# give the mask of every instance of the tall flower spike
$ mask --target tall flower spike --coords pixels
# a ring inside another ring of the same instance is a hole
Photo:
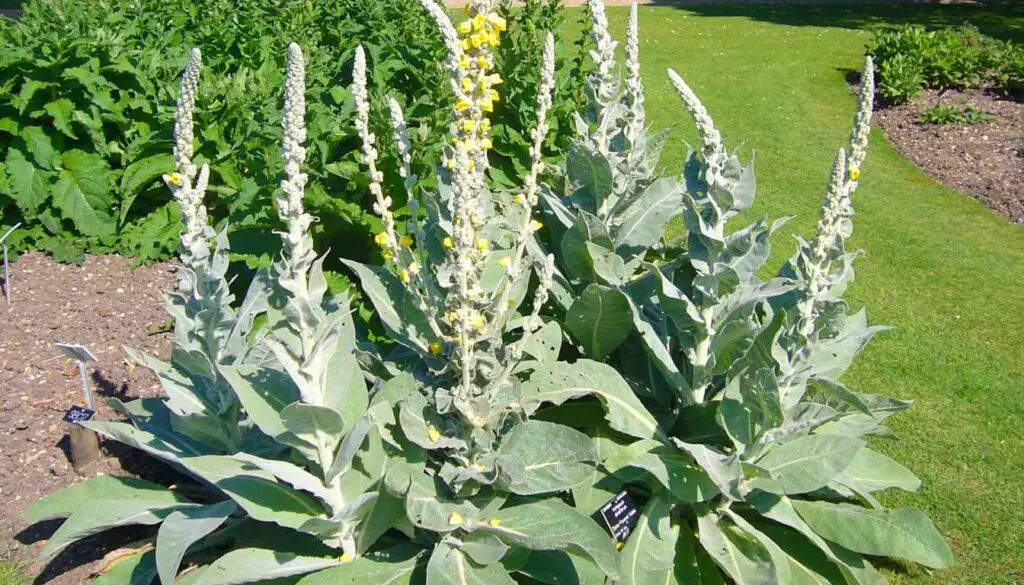
[[[363,144],[361,161],[367,166],[370,181],[369,188],[374,199],[373,208],[383,221],[384,229],[375,239],[380,246],[385,259],[395,259],[399,251],[391,206],[392,202],[390,197],[385,197],[382,186],[383,174],[376,166],[378,154],[376,147],[376,137],[369,129],[369,102],[367,84],[367,69],[365,52],[361,44],[356,50],[353,71],[353,91],[356,107],[356,127]]]
[[[312,218],[304,212],[303,199],[307,175],[300,170],[307,154],[304,145],[306,139],[305,118],[305,97],[304,60],[300,47],[293,42],[288,48],[288,59],[285,86],[282,151],[285,164],[285,176],[281,183],[283,196],[278,196],[275,201],[279,215],[289,228],[283,239],[286,255],[291,265],[291,269],[298,273],[305,273],[311,265],[315,256],[312,241],[308,233]]]
[[[550,128],[547,116],[553,102],[552,95],[555,84],[555,48],[553,35],[548,32],[545,42],[537,100],[537,124],[531,131],[532,144],[530,148],[531,162],[531,169],[525,180],[524,186],[525,196],[518,196],[519,204],[525,208],[520,227],[515,252],[508,265],[509,285],[503,288],[496,306],[497,312],[505,312],[512,309],[506,304],[512,287],[511,283],[519,277],[523,267],[523,258],[527,242],[534,232],[533,210],[538,202],[538,177],[545,167],[543,159],[543,145]]]
[[[603,0],[588,0],[588,5],[591,12],[591,36],[595,46],[592,55],[597,67],[596,73],[592,74],[596,79],[597,97],[604,103],[614,98],[617,91],[615,73],[615,50],[617,43],[613,41],[608,29],[608,23]]]
[[[412,170],[411,142],[408,135],[408,130],[400,104],[394,98],[390,98],[389,104],[394,137],[401,165],[398,172],[404,181],[404,185],[411,203],[413,196],[413,190],[417,177]]]
[[[852,180],[858,180],[860,167],[866,157],[873,110],[873,102],[875,89],[874,82],[874,66],[872,58],[868,56],[865,61],[864,68],[862,72],[858,98],[858,108],[855,116],[853,129],[850,137],[849,168]],[[855,168],[859,172],[852,172]]]
[[[707,175],[705,179],[709,186],[717,182],[728,156],[722,141],[721,135],[702,102],[684,80],[672,69],[668,69],[668,74],[670,81],[680,98],[684,107],[694,120],[697,131],[703,146],[702,154],[708,167]]]
[[[644,131],[646,124],[645,115],[643,86],[640,71],[638,22],[638,11],[637,0],[633,0],[630,7],[627,32],[626,55],[627,81],[627,91],[630,109],[630,123],[631,137],[639,136]]]
[[[197,170],[192,161],[194,145],[193,117],[201,65],[201,54],[198,48],[192,50],[189,62],[183,74],[175,112],[174,136],[175,142],[173,150],[176,163],[176,172],[162,176],[181,208],[183,229],[180,239],[179,253],[183,266],[192,270],[192,276],[182,272],[179,279],[179,285],[182,290],[190,289],[194,285],[189,281],[198,273],[203,272],[210,255],[210,241],[213,236],[208,224],[207,211],[203,202],[208,183],[209,169],[205,164],[196,177]]]
[[[463,51],[458,33],[445,12],[439,5],[432,0],[420,0],[421,5],[426,9],[435,22],[443,37],[448,54],[445,66],[449,73],[451,83],[458,94],[458,81],[461,77],[460,70],[460,64],[462,60]]]
[[[193,117],[199,78],[201,71],[201,51],[197,48],[193,48],[181,81],[180,90],[175,112],[174,133],[175,143],[173,152],[178,172],[191,180],[195,178],[197,170],[191,160],[194,153],[194,140]]]

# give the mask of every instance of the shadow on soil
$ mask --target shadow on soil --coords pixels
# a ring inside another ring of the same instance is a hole
[[[738,17],[791,26],[835,27],[862,30],[874,30],[910,24],[916,24],[931,28],[969,23],[977,26],[982,33],[999,39],[1024,42],[1024,4],[1017,2],[982,2],[973,4],[940,5],[922,2],[899,3],[885,2],[861,2],[789,4],[740,2],[724,4],[692,4],[682,0],[653,0],[652,5],[673,7],[707,17]]]

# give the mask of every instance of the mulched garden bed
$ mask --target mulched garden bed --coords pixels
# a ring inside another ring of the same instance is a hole
[[[884,130],[890,142],[905,156],[916,163],[925,173],[945,185],[980,200],[997,213],[1024,226],[1024,103],[985,90],[947,91],[929,90],[916,100],[906,104],[881,108],[875,115],[876,124]],[[918,123],[917,116],[937,103],[941,103],[962,108],[969,105],[976,110],[994,115],[994,120],[974,125],[958,124],[934,125]]]
[[[163,292],[175,286],[173,267],[167,263],[132,269],[131,260],[115,256],[87,257],[83,266],[60,265],[38,253],[23,254],[12,266],[12,305],[6,305],[0,297],[0,502],[0,555],[6,559],[27,564],[34,562],[43,542],[59,525],[59,520],[28,527],[20,515],[41,497],[85,479],[77,475],[68,461],[68,426],[60,419],[71,405],[83,405],[80,379],[75,364],[62,356],[51,344],[58,342],[84,344],[100,360],[87,368],[100,420],[121,418],[102,402],[109,395],[124,399],[158,394],[159,386],[153,375],[128,363],[122,346],[128,346],[166,358],[171,350],[170,333],[154,333],[169,319],[162,307]],[[67,548],[37,579],[36,583],[67,585],[86,583],[107,552],[139,536],[131,530],[112,535],[92,538]],[[87,475],[126,473],[145,477],[164,473],[157,462],[114,443],[104,443],[104,457]],[[37,574],[44,567],[34,566],[32,572]]]

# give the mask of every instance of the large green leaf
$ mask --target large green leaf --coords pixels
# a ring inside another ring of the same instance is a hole
[[[115,527],[133,525],[151,525],[158,524],[172,512],[201,507],[197,504],[183,503],[168,503],[168,497],[155,497],[147,490],[141,497],[125,500],[114,500],[99,498],[85,502],[75,510],[47,542],[41,554],[42,558],[49,557],[70,544],[80,539]]]
[[[607,420],[614,430],[639,438],[651,438],[660,435],[658,423],[637,398],[620,374],[612,366],[589,360],[580,360],[574,363],[559,362],[534,373],[522,389],[522,403],[527,412],[533,412],[543,403],[561,404],[570,399],[592,395],[599,399],[605,407]]]
[[[20,211],[30,217],[35,215],[48,197],[48,186],[47,173],[38,169],[17,149],[10,148],[5,165],[9,175],[10,195],[14,200]]]
[[[753,536],[738,526],[727,516],[719,516],[713,512],[706,512],[698,515],[698,528],[699,540],[704,549],[733,581],[737,585],[774,585],[778,583],[775,567],[770,552]]]
[[[610,538],[596,522],[557,499],[547,499],[501,510],[486,524],[478,529],[492,532],[508,544],[534,550],[560,550],[579,553],[594,561],[609,577],[619,578],[619,564],[616,550]]]
[[[643,469],[652,475],[677,500],[684,503],[693,503],[706,501],[718,495],[720,491],[710,475],[694,461],[692,457],[684,453],[659,446],[657,442],[651,441],[654,446],[644,446],[641,441],[633,445],[637,450],[628,449],[621,451],[615,456],[605,461],[605,467],[611,472],[616,472],[627,466]]]
[[[435,548],[427,565],[426,574],[426,585],[516,585],[501,564],[494,564],[483,567],[474,564],[462,551],[447,543],[441,542]]]
[[[289,486],[277,482],[275,477],[251,464],[242,462],[226,456],[207,456],[186,459],[181,462],[189,471],[220,489],[235,501],[255,520],[274,523],[287,528],[298,529],[311,519],[322,518],[325,513],[324,507],[311,497]]]
[[[702,548],[698,546],[694,536],[689,526],[685,526],[679,531],[676,545],[674,563],[674,573],[675,581],[681,585],[724,585],[724,581],[716,564]]]
[[[517,426],[507,437],[498,452],[497,463],[508,473],[508,490],[519,495],[532,495],[566,490],[582,483],[589,475],[598,457],[597,450],[588,436],[567,426],[536,420]]]
[[[594,466],[590,471],[586,480],[572,490],[574,506],[582,513],[589,516],[594,514],[597,510],[621,491],[622,481],[606,472],[601,466]],[[603,462],[623,447],[630,438],[614,432],[602,424],[597,426],[589,433],[592,441],[597,451],[598,460]]]
[[[908,469],[892,459],[871,449],[865,448],[860,451],[850,464],[842,472],[837,478],[840,483],[870,492],[878,491],[890,488],[897,488],[911,492],[917,491],[922,482]]]
[[[113,201],[111,185],[112,181],[111,173],[103,157],[76,149],[64,153],[62,158],[64,169],[60,171],[57,182],[53,189],[53,203],[60,210],[63,217],[71,221],[81,233],[91,236],[100,236],[114,233],[116,224],[111,213]]]
[[[570,307],[565,320],[565,327],[583,347],[586,355],[594,360],[601,361],[627,338],[631,330],[632,317],[627,299],[618,290],[594,283],[586,287],[581,295]]]
[[[779,491],[786,494],[797,494],[810,492],[824,487],[844,470],[864,447],[864,442],[858,439],[833,435],[807,435],[782,444],[770,451],[757,461],[758,466],[768,470],[773,476],[772,480],[756,484],[769,491]]]
[[[90,585],[152,585],[154,580],[157,576],[157,571],[154,551],[143,551],[124,559],[119,560],[105,572],[99,575],[90,581]]]
[[[166,506],[189,502],[184,496],[163,486],[142,479],[127,477],[99,476],[52,494],[36,502],[23,515],[24,520],[31,524],[50,519],[68,517],[87,503],[107,500],[113,502],[122,501],[129,503],[135,500],[151,503],[155,506]]]
[[[574,145],[571,149],[566,160],[568,178],[577,188],[581,188],[582,192],[578,192],[573,196],[589,211],[595,214],[602,203],[613,191],[613,176],[611,166],[607,158],[578,145]]]
[[[43,128],[36,126],[27,126],[21,129],[20,137],[24,140],[27,149],[35,164],[43,169],[56,170],[60,167],[61,161],[59,152],[53,141]]]
[[[338,565],[339,561],[332,559],[302,556],[294,554],[254,548],[246,548],[229,552],[205,568],[193,585],[241,585],[254,582],[306,574]]]
[[[232,500],[227,500],[199,508],[193,508],[172,512],[164,521],[158,529],[155,558],[156,568],[162,585],[173,585],[181,561],[190,547],[195,543],[215,530],[238,508]]]
[[[72,117],[75,110],[74,104],[68,98],[62,98],[55,101],[48,103],[44,106],[44,110],[52,119],[55,128],[67,136],[73,139],[77,138],[71,125]]]
[[[297,585],[410,585],[414,572],[421,560],[422,549],[412,545],[401,545],[380,552],[357,558],[353,561],[322,570],[302,578]]]
[[[622,222],[616,235],[615,247],[620,253],[634,255],[641,253],[659,241],[665,225],[682,205],[682,186],[673,178],[661,178],[652,183],[630,206],[623,215]]]
[[[175,167],[175,162],[172,154],[157,154],[134,162],[127,167],[120,181],[120,191],[121,201],[119,213],[119,224],[124,224],[135,199],[139,193],[155,183],[163,174],[171,172]]]
[[[289,377],[281,372],[265,368],[258,368],[251,366],[222,366],[218,369],[231,386],[242,405],[258,428],[270,437],[280,437],[288,432],[279,413],[298,399],[298,393]]]
[[[677,585],[674,569],[675,549],[680,527],[673,524],[671,516],[672,501],[662,493],[652,497],[645,508],[639,522],[632,532],[621,553],[622,576],[620,582],[624,585]]]
[[[803,520],[822,537],[853,551],[865,554],[901,558],[934,568],[947,567],[954,562],[953,554],[945,541],[923,511],[911,508],[890,511],[866,509],[860,506],[796,500],[792,504]]]

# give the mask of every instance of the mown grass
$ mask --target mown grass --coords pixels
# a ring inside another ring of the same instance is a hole
[[[856,390],[915,399],[915,407],[892,421],[898,440],[878,440],[877,447],[912,468],[924,482],[918,494],[887,494],[887,504],[924,508],[949,540],[959,560],[954,568],[927,574],[922,569],[888,565],[893,583],[996,585],[1024,583],[1024,382],[1024,229],[992,214],[977,201],[936,184],[898,153],[876,130],[855,202],[858,215],[852,244],[867,253],[857,264],[857,278],[847,297],[854,306],[866,305],[873,323],[893,325],[895,329],[876,338],[845,379]],[[860,67],[870,28],[905,22],[944,23],[976,20],[989,34],[1018,39],[1024,25],[1024,9],[1008,7],[1000,10],[957,7],[727,7],[709,8],[641,7],[643,67],[646,78],[650,121],[658,128],[677,127],[663,163],[678,169],[686,150],[681,140],[695,141],[691,125],[665,78],[665,68],[674,67],[697,90],[721,128],[728,144],[746,154],[755,151],[760,196],[749,216],[796,216],[776,238],[771,267],[776,268],[795,251],[791,234],[812,235],[819,202],[835,150],[846,143],[855,103],[845,77]],[[609,9],[612,27],[624,32],[626,10]]]
[[[0,585],[26,585],[29,581],[22,566],[5,561],[0,561]]]

